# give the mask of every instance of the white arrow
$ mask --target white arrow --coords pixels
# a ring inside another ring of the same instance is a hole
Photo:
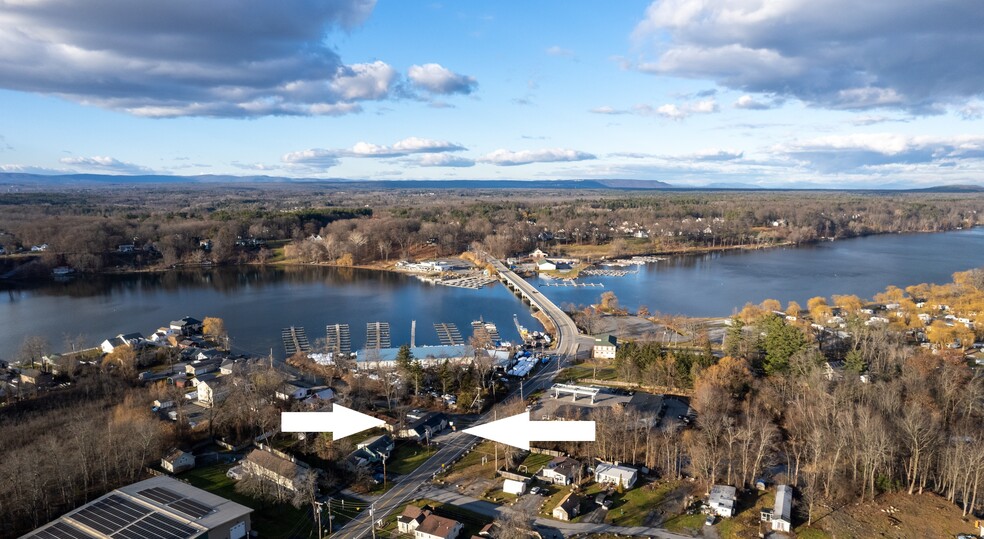
[[[595,441],[595,421],[544,421],[534,422],[530,420],[529,412],[524,412],[513,416],[480,425],[464,430],[465,433],[484,438],[529,451],[531,441]]]
[[[331,432],[334,441],[385,424],[383,420],[349,409],[338,404],[333,404],[332,412],[281,412],[281,432]]]

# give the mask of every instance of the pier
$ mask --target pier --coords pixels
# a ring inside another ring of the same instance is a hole
[[[571,281],[566,281],[558,283],[545,283],[540,286],[547,287],[597,287],[604,288],[604,284],[600,283],[579,283]]]
[[[347,355],[351,354],[351,338],[350,329],[348,324],[333,324],[326,326],[326,341],[327,351],[337,354]]]
[[[308,353],[311,348],[304,328],[292,326],[282,330],[282,337],[287,357],[292,356],[298,352]]]
[[[464,341],[456,325],[452,323],[435,323],[434,327],[438,335],[440,341],[442,345],[448,346],[463,345]]]
[[[496,279],[482,274],[477,275],[469,275],[462,277],[434,281],[435,284],[452,287],[472,289],[479,289],[483,287],[496,282]]]
[[[482,320],[472,321],[473,334],[481,341],[486,341],[492,343],[502,341],[496,325],[492,323],[486,323]]]
[[[391,347],[390,326],[388,322],[371,322],[367,324],[365,349],[382,349]]]
[[[581,275],[590,276],[601,276],[620,277],[638,273],[638,270],[625,270],[603,269],[585,269],[580,272]]]

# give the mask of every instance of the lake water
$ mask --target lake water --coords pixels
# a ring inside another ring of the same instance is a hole
[[[353,351],[364,344],[367,322],[390,322],[392,346],[410,342],[411,320],[417,321],[416,338],[417,345],[440,344],[433,323],[455,323],[466,340],[471,334],[471,322],[480,318],[497,324],[502,339],[519,339],[512,316],[517,315],[521,324],[532,329],[541,329],[526,307],[501,285],[476,290],[430,285],[409,276],[394,273],[342,268],[304,267],[281,269],[248,267],[193,271],[86,277],[31,289],[0,291],[0,357],[14,356],[26,335],[44,335],[55,349],[64,349],[65,334],[86,336],[89,346],[120,333],[138,331],[148,335],[157,328],[183,316],[217,316],[223,318],[235,350],[265,355],[272,349],[277,358],[285,355],[280,333],[285,326],[304,326],[310,342],[324,337],[326,324],[345,323],[350,324]]]
[[[389,321],[394,346],[409,342],[411,320],[417,320],[416,344],[439,344],[433,323],[454,322],[466,339],[471,332],[470,322],[481,317],[497,324],[503,339],[517,339],[513,315],[529,328],[540,328],[524,306],[500,284],[476,290],[428,285],[408,276],[386,272],[316,267],[278,269],[249,267],[147,274],[82,277],[69,282],[0,291],[0,358],[13,358],[26,335],[44,335],[55,349],[63,349],[64,335],[85,335],[90,346],[119,333],[138,331],[146,334],[184,315],[224,317],[234,349],[266,355],[272,347],[275,355],[283,356],[280,329],[292,325],[305,327],[310,340],[324,336],[326,324],[349,323],[354,349],[364,343],[366,322]],[[698,316],[727,316],[747,302],[759,302],[767,298],[805,303],[809,297],[848,294],[870,297],[892,283],[902,287],[923,282],[948,282],[953,272],[984,266],[984,228],[935,234],[887,235],[830,242],[804,247],[674,257],[666,261],[635,267],[640,272],[623,277],[590,277],[582,281],[603,283],[605,288],[540,287],[556,303],[588,304],[596,302],[603,290],[614,290],[622,305],[632,309],[645,304],[650,310]]]
[[[603,290],[612,290],[622,306],[633,310],[644,304],[652,311],[695,316],[727,316],[748,302],[758,303],[767,298],[777,299],[784,305],[794,299],[805,308],[807,299],[816,296],[829,297],[833,294],[854,294],[868,299],[890,285],[904,287],[925,282],[942,283],[949,282],[954,272],[984,266],[984,228],[979,228],[941,233],[882,235],[820,243],[808,246],[672,257],[665,261],[617,269],[640,270],[623,277],[587,277],[579,280],[588,283],[603,283],[605,288],[542,287],[548,280],[538,279],[534,281],[556,304],[572,303],[577,305],[597,303]]]

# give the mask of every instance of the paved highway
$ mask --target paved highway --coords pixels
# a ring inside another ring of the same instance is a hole
[[[407,501],[414,498],[418,491],[424,488],[434,475],[456,461],[469,449],[481,440],[459,431],[447,436],[443,446],[430,458],[414,471],[398,478],[394,487],[376,499],[372,512],[366,510],[331,536],[340,539],[357,539],[371,534],[371,521],[385,519],[387,515]],[[541,311],[549,318],[556,328],[556,352],[559,357],[558,362],[551,362],[522,384],[526,394],[549,387],[561,368],[571,358],[576,357],[578,349],[578,330],[572,319],[551,301],[499,261],[486,255],[486,259],[494,266],[502,278],[522,290]],[[481,424],[492,420],[495,408],[482,415],[474,424]],[[514,389],[510,395],[518,393],[518,389]]]

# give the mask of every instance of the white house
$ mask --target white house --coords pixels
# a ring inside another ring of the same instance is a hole
[[[609,463],[601,462],[595,468],[595,481],[598,483],[606,483],[618,486],[620,485],[625,488],[631,488],[636,481],[638,474],[636,469],[616,463]]]
[[[172,449],[162,458],[161,463],[162,468],[172,474],[177,473],[194,468],[196,463],[195,458],[193,454],[176,449]]]
[[[136,346],[143,338],[142,334],[138,332],[134,333],[120,334],[115,337],[103,341],[100,346],[102,351],[107,354],[112,353],[117,348],[121,346]]]
[[[615,359],[617,350],[617,339],[615,336],[606,334],[595,338],[595,342],[592,353],[593,358],[598,359]]]
[[[553,459],[540,471],[540,475],[544,480],[557,485],[569,485],[573,483],[582,465],[576,460],[561,456]]]
[[[403,514],[397,519],[398,529],[399,533],[409,534],[414,533],[417,528],[430,513],[430,511],[413,505],[409,505],[404,508]]]
[[[573,492],[569,492],[552,511],[551,513],[554,518],[564,521],[570,521],[579,514],[580,504],[580,500]]]
[[[414,531],[414,535],[415,539],[455,539],[460,533],[463,527],[462,524],[452,519],[438,516],[433,514],[428,514]]]
[[[537,263],[537,267],[538,271],[557,271],[557,264],[552,261],[547,259],[543,259]]]
[[[710,491],[708,503],[711,512],[722,517],[733,517],[736,503],[736,496],[737,492],[736,487],[724,485],[714,485]]]
[[[777,490],[774,508],[771,520],[772,529],[776,531],[786,532],[790,532],[791,526],[792,494],[792,487],[788,485],[780,485]]]

